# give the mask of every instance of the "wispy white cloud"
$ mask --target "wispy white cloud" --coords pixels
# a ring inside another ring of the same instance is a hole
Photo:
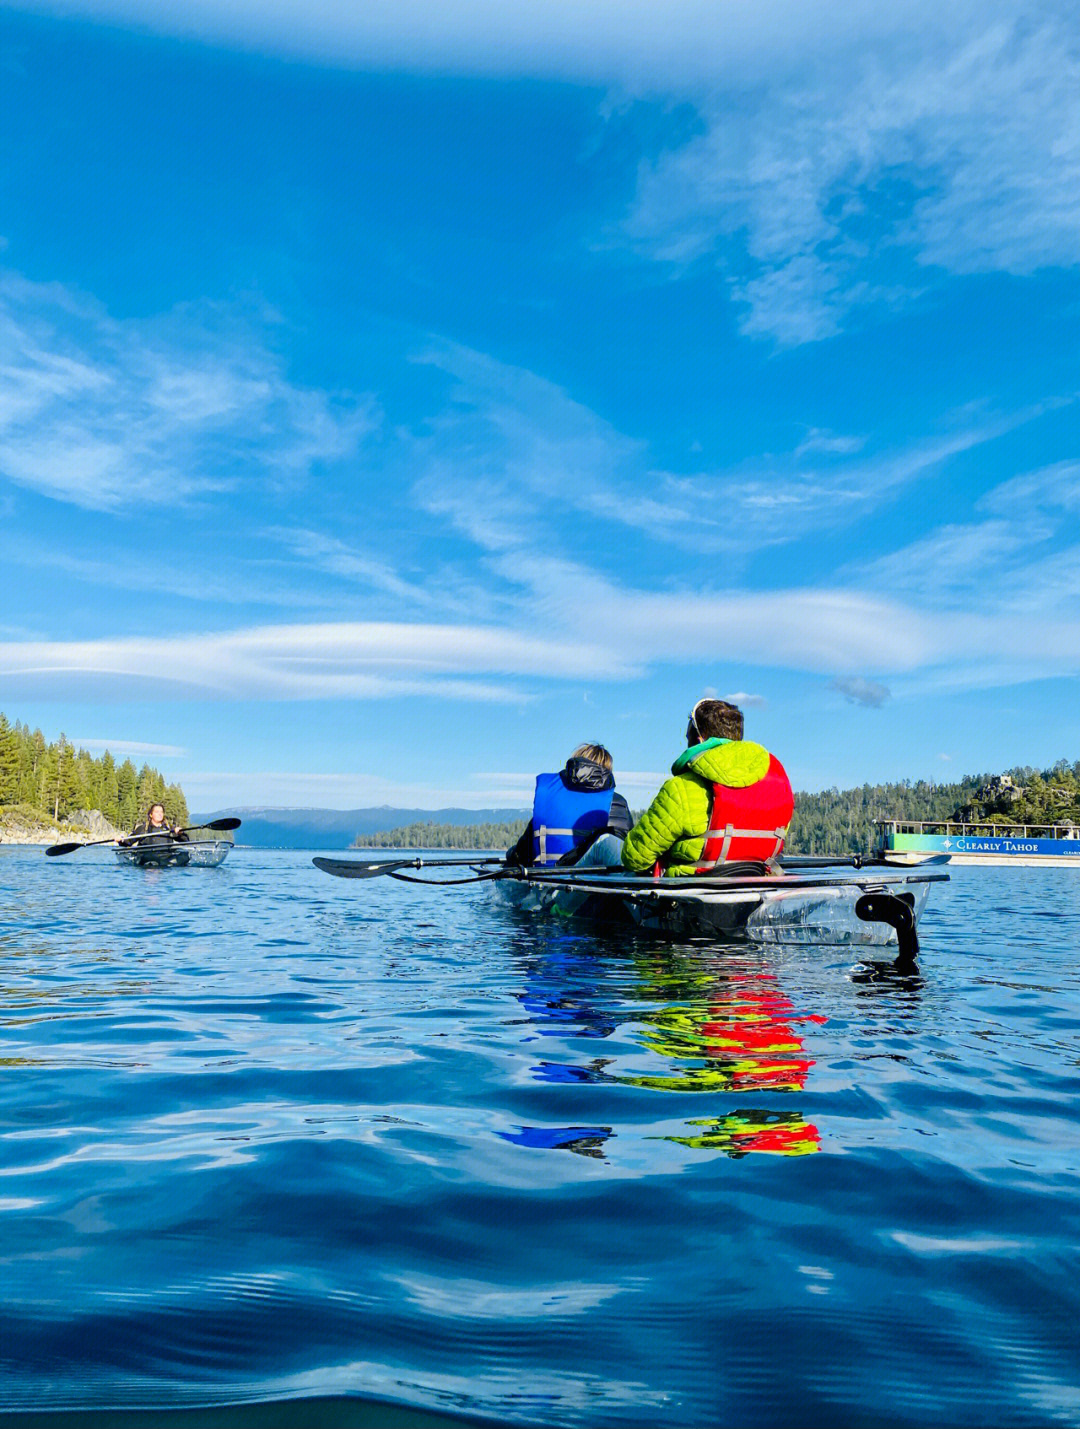
[[[862,449],[866,443],[865,437],[842,434],[815,428],[809,431],[795,449],[794,455],[797,459],[809,453],[826,453],[838,455],[850,455]]]
[[[982,509],[1011,520],[1022,520],[1041,512],[1080,512],[1080,460],[1065,460],[1015,477],[994,487],[981,498],[979,504]]]
[[[14,0],[26,8],[71,14],[232,46],[310,57],[326,65],[429,72],[569,79],[610,89],[612,112],[627,95],[695,106],[701,131],[641,166],[636,197],[621,227],[622,236],[646,255],[677,266],[714,256],[743,315],[743,331],[791,345],[828,337],[845,325],[854,309],[903,303],[942,274],[1031,273],[1046,266],[1076,267],[1080,233],[1080,35],[1074,0],[1046,0],[1034,10],[1013,0],[957,0],[949,6],[906,0],[887,6],[859,0],[834,8],[782,0],[587,0],[511,6],[488,0],[434,6],[430,0],[400,0],[393,6],[358,5],[342,0],[190,0],[183,7],[154,0]]]
[[[458,0],[452,5],[433,4],[431,0],[396,0],[395,5],[357,5],[351,0],[189,0],[182,8],[163,0],[7,0],[12,6],[65,15],[78,14],[161,33],[190,36],[240,48],[311,57],[331,66],[473,74],[526,75],[617,83],[635,89],[715,79],[718,74],[741,75],[778,60],[785,65],[823,43],[833,43],[851,28],[878,36],[896,33],[895,8],[854,0],[841,12],[819,11],[795,0],[728,0],[719,13],[714,0],[546,0],[543,5],[507,5],[498,0]],[[911,17],[921,13],[925,32],[940,26],[940,11],[924,1],[904,7]]]
[[[916,482],[944,468],[954,457],[988,443],[1069,399],[1056,399],[1011,412],[966,411],[952,415],[947,431],[912,441],[905,449],[870,453],[864,435],[811,432],[792,450],[765,456],[732,469],[685,475],[654,470],[644,444],[627,437],[550,381],[461,347],[447,344],[429,351],[424,359],[455,378],[453,400],[410,455],[409,466],[423,471],[412,490],[422,507],[450,521],[468,539],[493,554],[514,552],[535,542],[539,526],[572,510],[597,523],[598,530],[619,526],[648,535],[648,540],[698,552],[748,553],[791,542],[820,530],[843,528],[867,517]]]
[[[0,532],[0,560],[10,566],[20,566],[38,573],[60,572],[92,587],[172,596],[206,605],[286,607],[293,611],[309,608],[325,611],[333,604],[328,594],[301,589],[267,577],[255,564],[238,558],[230,561],[226,570],[206,568],[210,563],[198,561],[193,567],[177,567],[167,542],[147,542],[136,560],[123,546],[107,547],[96,544],[96,557],[76,555],[65,545],[53,545],[22,534]]]
[[[316,570],[344,578],[371,589],[383,592],[411,603],[431,605],[433,597],[425,585],[404,580],[397,571],[386,562],[358,550],[338,538],[303,528],[268,527],[264,534],[284,545],[300,560]]]
[[[329,576],[365,594],[369,603],[380,596],[396,611],[411,608],[426,612],[437,611],[441,617],[489,618],[498,604],[490,588],[479,581],[473,568],[465,570],[439,561],[430,550],[425,550],[423,563],[414,559],[407,568],[398,567],[369,549],[320,531],[302,528],[268,527],[261,534],[286,551],[285,565],[299,565],[303,570]]]
[[[1061,462],[1011,479],[989,490],[974,506],[979,519],[963,524],[949,524],[872,562],[856,564],[845,573],[857,586],[884,589],[899,598],[932,602],[938,609],[971,610],[1048,618],[1080,618],[1080,545],[1076,540],[1076,514],[1080,509],[1080,462]]]
[[[454,378],[451,400],[416,443],[410,464],[423,473],[414,485],[414,495],[426,509],[450,519],[469,538],[490,551],[516,548],[541,513],[568,506],[599,518],[636,526],[647,520],[659,522],[665,531],[678,523],[662,503],[642,496],[640,476],[647,467],[644,445],[627,437],[551,381],[459,345],[446,343],[430,348],[421,360]]]
[[[928,25],[925,6],[901,2],[882,27],[857,10],[845,35],[827,27],[794,68],[777,60],[774,73],[721,78],[698,100],[704,131],[642,169],[637,197],[625,228],[630,240],[659,260],[679,265],[713,254],[721,259],[735,299],[744,306],[743,332],[791,345],[832,336],[857,306],[902,303],[932,279],[931,272],[1029,274],[1044,266],[1076,267],[1080,235],[1080,32],[1070,0],[1042,5],[1036,14],[1008,4],[947,7]],[[763,27],[771,6],[760,6]]]
[[[301,389],[288,381],[279,358],[261,341],[239,311],[218,306],[184,307],[156,320],[115,320],[96,302],[57,285],[33,284],[10,272],[0,276],[0,476],[21,487],[90,509],[114,510],[133,505],[173,505],[237,487],[247,481],[289,484],[304,480],[315,465],[350,457],[378,418],[370,399]]]
[[[500,573],[521,591],[517,624],[484,626],[367,622],[254,627],[225,632],[83,641],[0,642],[0,675],[11,698],[188,698],[302,700],[347,698],[367,701],[416,692],[459,700],[512,702],[529,698],[553,680],[606,682],[636,679],[667,664],[683,662],[718,671],[734,664],[805,672],[836,680],[835,689],[860,702],[871,704],[921,686],[977,687],[1071,674],[1080,666],[1080,625],[1074,609],[1042,612],[1036,621],[1028,609],[942,610],[907,599],[870,597],[858,590],[781,588],[768,590],[649,590],[627,586],[584,566],[522,550],[498,559]]]
[[[0,673],[13,699],[76,691],[104,699],[138,694],[146,698],[376,699],[406,693],[426,693],[467,700],[516,701],[523,697],[516,683],[491,684],[491,675],[518,679],[540,670],[557,676],[611,678],[636,673],[641,666],[593,641],[538,637],[500,628],[370,622],[255,627],[228,632],[64,642],[43,640],[0,644]]]
[[[188,750],[178,746],[122,740],[73,737],[70,742],[77,749],[108,751],[115,755],[152,756],[158,758],[179,758],[187,756]]]

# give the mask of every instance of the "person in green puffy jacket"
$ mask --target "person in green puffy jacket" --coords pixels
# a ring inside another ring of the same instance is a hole
[[[662,785],[649,807],[625,838],[621,854],[623,867],[642,874],[661,862],[667,875],[692,875],[701,859],[711,814],[713,784],[720,784],[733,789],[747,788],[762,781],[770,770],[771,754],[760,744],[743,740],[743,716],[738,707],[716,699],[703,699],[696,704],[687,725],[687,749],[673,762],[672,776]]]

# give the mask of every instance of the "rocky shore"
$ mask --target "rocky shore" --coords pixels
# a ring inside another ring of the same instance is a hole
[[[4,845],[35,845],[48,846],[57,842],[92,841],[120,837],[125,831],[115,829],[98,810],[78,810],[61,820],[53,820],[24,805],[0,806],[0,842]]]

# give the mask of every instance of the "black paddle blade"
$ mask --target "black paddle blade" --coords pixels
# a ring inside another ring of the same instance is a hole
[[[227,817],[215,820],[203,826],[208,829],[221,831],[235,829],[241,826],[242,820],[237,817]]]
[[[366,863],[354,860],[346,860],[323,857],[314,857],[312,863],[321,871],[337,877],[367,879],[390,873],[400,869],[413,867],[420,868],[423,861],[416,859]]]
[[[62,843],[47,847],[45,851],[46,856],[54,856],[63,855],[85,846],[81,843],[73,842],[68,843]]]

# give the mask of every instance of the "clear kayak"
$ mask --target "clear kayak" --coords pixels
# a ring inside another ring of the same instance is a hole
[[[159,841],[156,835],[153,840],[145,840],[126,846],[119,843],[114,850],[119,863],[139,867],[217,867],[223,862],[234,845],[232,839],[215,839],[183,841],[163,838]]]
[[[869,855],[836,860],[791,857],[773,871],[760,864],[732,865],[720,873],[690,877],[643,877],[604,867],[517,868],[494,859],[362,861],[322,858],[312,860],[321,870],[338,877],[365,879],[385,874],[403,881],[449,886],[463,882],[491,882],[496,900],[521,912],[639,930],[677,938],[746,939],[756,942],[898,947],[900,959],[912,960],[918,951],[917,924],[925,906],[931,883],[947,881],[949,874],[935,866],[899,869]],[[449,868],[464,863],[473,869],[473,876],[463,879],[418,878],[412,870]]]
[[[949,880],[944,871],[876,869],[794,869],[763,876],[710,876],[658,879],[597,872],[560,874],[521,869],[523,876],[492,879],[498,901],[528,913],[634,927],[681,938],[738,936],[760,943],[821,943],[864,946],[899,945],[913,953],[917,949],[916,926],[925,906],[931,883]]]

